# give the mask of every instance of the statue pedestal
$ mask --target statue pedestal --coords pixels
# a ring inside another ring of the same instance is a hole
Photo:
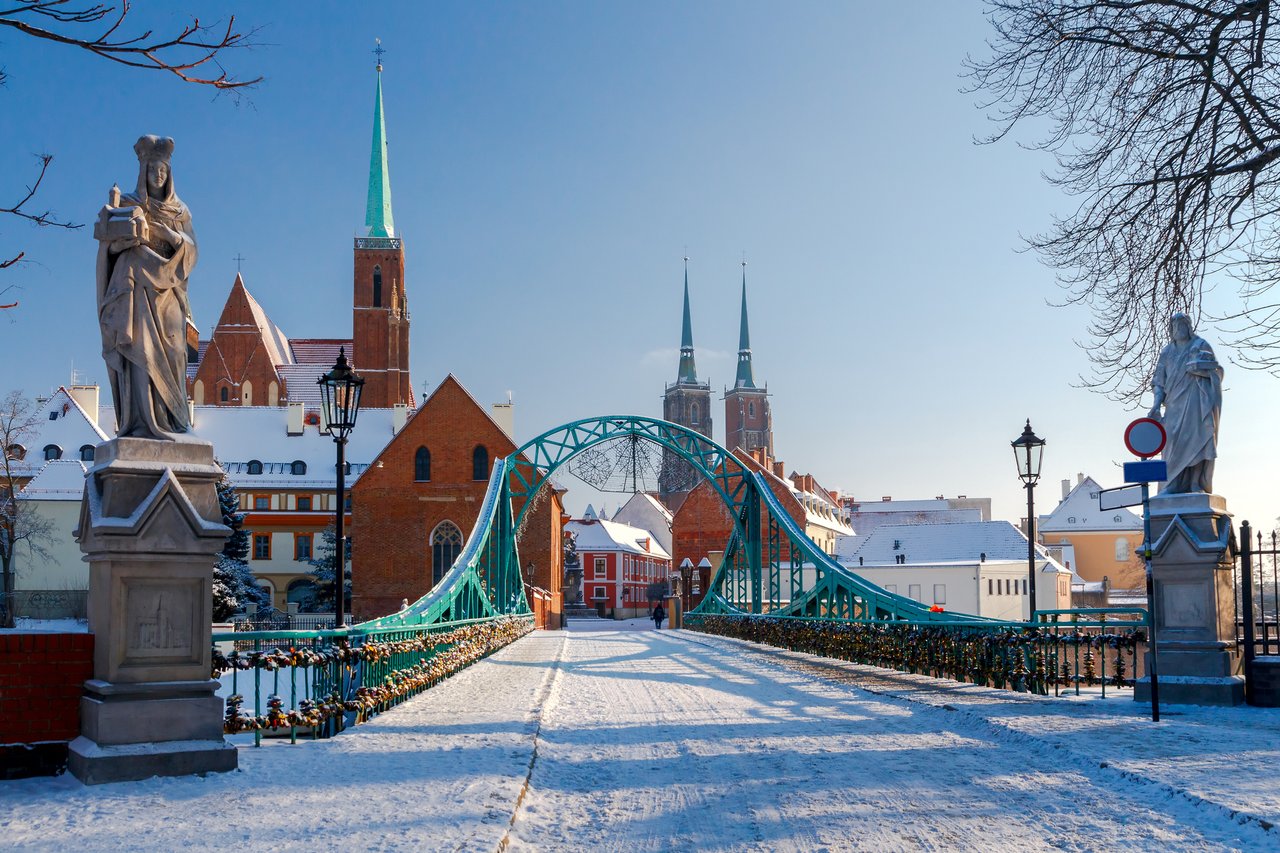
[[[94,678],[85,684],[86,695],[81,699],[81,735],[70,744],[69,770],[87,784],[236,769],[236,748],[222,739],[223,702],[216,696],[217,682],[210,678],[212,567],[229,531],[222,523],[215,485],[222,473],[207,442],[118,438],[98,446],[87,480],[77,535],[90,568],[89,628],[95,635]]]
[[[1157,496],[1150,501],[1153,552],[1152,563],[1156,609],[1159,690],[1161,704],[1238,705],[1244,702],[1244,681],[1235,641],[1233,569],[1233,536],[1225,499],[1217,495],[1190,493]],[[1150,680],[1144,677],[1135,684],[1135,701],[1150,702]]]

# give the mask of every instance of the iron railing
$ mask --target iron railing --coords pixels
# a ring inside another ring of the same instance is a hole
[[[529,632],[534,627],[532,615],[459,620],[417,627],[349,628],[339,630],[214,632],[213,678],[222,678],[228,690],[224,728],[226,735],[253,731],[256,746],[265,734],[286,736],[295,744],[299,736],[327,737],[379,714]],[[229,654],[219,650],[219,644],[236,646]],[[251,711],[245,707],[249,690],[252,694]]]
[[[1064,688],[1080,693],[1081,687],[1100,687],[1103,699],[1108,688],[1132,688],[1141,671],[1148,629],[1147,611],[1139,608],[1092,608],[1080,610],[1038,611],[1033,623],[957,620],[947,623],[894,620],[840,621],[816,617],[690,613],[683,617],[688,628],[871,666],[1025,692],[1060,695]]]

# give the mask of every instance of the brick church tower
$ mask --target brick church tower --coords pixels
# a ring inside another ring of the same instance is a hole
[[[393,219],[381,81],[382,66],[379,61],[366,214],[367,235],[355,238],[353,289],[353,365],[365,382],[361,404],[365,407],[389,408],[398,403],[415,405],[409,370],[409,315],[405,285],[405,264],[403,240],[395,234]]]
[[[754,384],[749,336],[745,273],[746,261],[743,265],[740,338],[735,386],[724,395],[725,407],[726,447],[732,450],[739,447],[748,452],[764,447],[771,459],[774,455],[771,414],[769,405],[767,387],[759,388]]]
[[[677,381],[666,387],[664,394],[663,419],[684,426],[707,437],[712,438],[711,393],[709,383],[701,383],[697,380],[692,336],[687,267],[688,258],[685,258],[684,294],[681,347]],[[659,498],[670,507],[676,506],[687,492],[697,485],[694,468],[676,454],[665,449],[659,479]]]

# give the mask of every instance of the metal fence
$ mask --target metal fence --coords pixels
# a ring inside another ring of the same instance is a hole
[[[1280,552],[1276,530],[1264,535],[1261,531],[1253,531],[1247,521],[1240,525],[1240,542],[1236,581],[1236,610],[1237,644],[1243,654],[1247,677],[1254,657],[1262,655],[1280,655]]]

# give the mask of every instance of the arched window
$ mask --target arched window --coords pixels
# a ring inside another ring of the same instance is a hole
[[[80,461],[90,462],[94,461],[95,453],[95,446],[85,444],[79,450]]]
[[[372,303],[373,307],[381,307],[382,303],[382,273],[380,265],[376,265],[373,271],[373,288]]]
[[[253,387],[251,381],[245,380],[241,386],[241,405],[245,406],[249,406],[253,405],[252,401],[253,397]]]
[[[288,603],[296,603],[300,611],[307,611],[313,609],[314,605],[316,589],[312,581],[305,579],[297,579],[289,583],[286,593],[286,599]]]
[[[220,402],[224,403],[229,401],[229,390],[225,385],[220,390]]]
[[[47,461],[60,459],[62,456],[62,448],[53,444],[45,446],[43,450],[44,459]]]
[[[431,454],[427,448],[424,446],[418,448],[415,455],[414,464],[414,477],[415,481],[424,482],[430,481],[431,477]]]
[[[487,480],[489,476],[489,457],[487,449],[482,445],[477,445],[473,451],[473,480]]]
[[[444,574],[453,564],[462,548],[463,540],[460,529],[450,521],[443,521],[434,530],[431,536],[432,558],[432,586],[438,585]]]
[[[247,464],[247,474],[252,475],[261,475],[263,472],[263,462],[256,460],[250,460]]]
[[[750,401],[748,405],[748,413],[749,417],[755,417],[755,409],[754,402]]]
[[[695,403],[691,405],[691,419],[690,417],[691,424],[696,425],[699,423],[699,406]]]
[[[26,449],[22,444],[14,443],[7,448],[7,454],[11,459],[18,460],[23,460],[25,457]]]
[[[203,405],[205,401],[204,392],[204,384],[202,380],[196,380],[193,385],[193,401],[195,405]]]
[[[301,460],[296,460],[291,463],[291,474],[297,476],[304,476],[307,472],[307,466],[305,462]]]

